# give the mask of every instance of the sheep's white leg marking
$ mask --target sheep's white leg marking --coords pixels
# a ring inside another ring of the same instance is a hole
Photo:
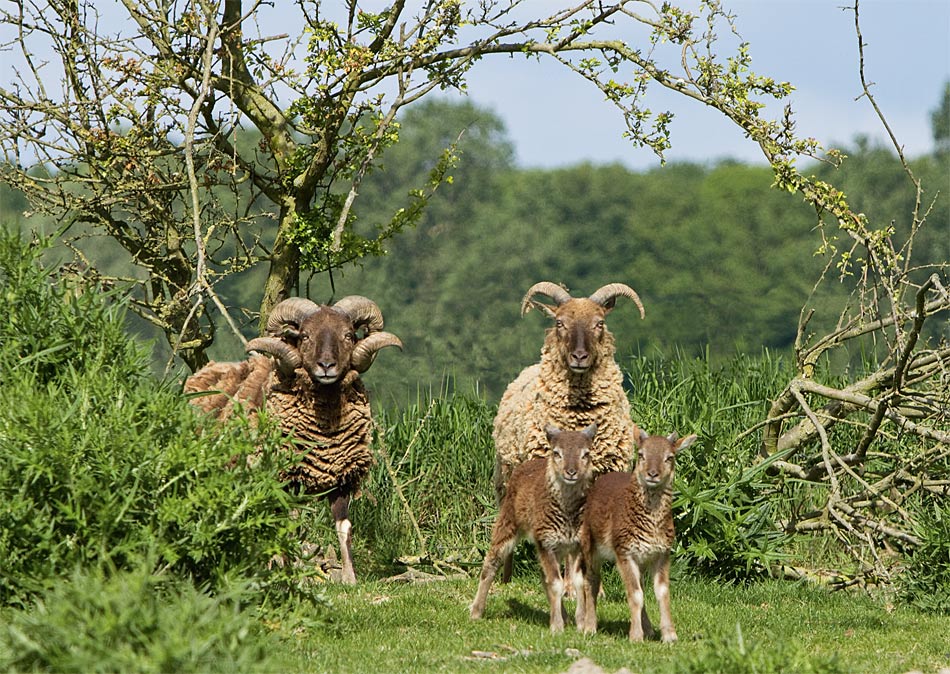
[[[669,553],[665,553],[656,563],[654,575],[654,591],[659,605],[660,617],[660,630],[663,641],[669,643],[677,641],[677,636],[672,619],[670,602],[669,579]]]
[[[618,556],[617,566],[624,583],[630,614],[630,621],[629,640],[638,642],[644,640],[644,628],[642,618],[644,599],[641,583],[639,566],[631,556]]]
[[[578,630],[582,630],[586,619],[585,616],[586,606],[584,579],[584,574],[582,568],[582,557],[580,552],[573,554],[569,559],[570,567],[568,571],[572,580],[576,598],[575,621]]]
[[[560,565],[554,552],[540,546],[538,550],[539,559],[542,569],[546,591],[550,607],[550,628],[552,632],[560,632],[564,630],[565,612],[563,604],[564,584],[560,570]]]
[[[356,584],[356,579],[352,560],[351,543],[351,533],[352,525],[348,517],[348,510],[351,496],[347,493],[331,495],[331,509],[335,522],[335,526],[339,541],[341,551],[342,567],[342,582],[349,584]]]

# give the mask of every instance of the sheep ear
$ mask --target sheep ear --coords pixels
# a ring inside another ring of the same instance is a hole
[[[675,444],[677,442],[678,438],[678,433],[676,432],[672,432],[674,433],[669,434],[666,439],[671,443]]]
[[[554,442],[561,433],[561,429],[558,428],[552,425],[548,424],[545,428],[545,432],[548,440],[551,443],[555,443]]]
[[[694,443],[698,438],[697,434],[692,434],[683,438],[674,444],[674,452],[677,452],[688,447]]]
[[[593,440],[596,434],[598,428],[596,422],[589,425],[582,430],[582,434],[589,440]]]
[[[635,424],[634,425],[634,436],[637,447],[641,447],[643,443],[650,436],[644,430]]]

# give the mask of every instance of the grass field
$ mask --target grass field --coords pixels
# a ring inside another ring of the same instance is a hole
[[[576,660],[587,658],[608,673],[625,667],[632,672],[872,672],[876,673],[933,672],[950,667],[950,617],[924,614],[908,608],[897,608],[864,594],[838,592],[786,582],[771,581],[742,586],[686,580],[672,585],[673,611],[680,642],[671,645],[655,642],[632,644],[627,641],[627,612],[618,578],[611,572],[599,609],[601,631],[592,637],[579,634],[571,627],[561,635],[551,635],[547,626],[546,600],[539,580],[526,574],[507,585],[494,584],[484,619],[471,622],[467,610],[476,588],[475,578],[408,584],[374,580],[352,587],[329,585],[325,592],[329,605],[327,625],[285,634],[303,672],[566,672]],[[648,608],[654,618],[657,610],[648,590]]]

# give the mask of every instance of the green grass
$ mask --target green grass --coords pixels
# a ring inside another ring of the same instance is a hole
[[[329,625],[292,637],[293,648],[301,659],[301,672],[565,672],[577,658],[587,657],[609,673],[625,667],[634,672],[905,672],[916,669],[929,673],[950,665],[950,617],[925,614],[903,607],[894,608],[861,594],[839,593],[785,582],[771,581],[742,586],[685,580],[672,586],[674,616],[680,641],[672,646],[658,642],[628,643],[626,606],[616,575],[610,573],[606,597],[599,603],[600,632],[590,637],[570,629],[559,635],[549,634],[546,603],[539,580],[524,574],[507,586],[494,584],[483,620],[470,621],[467,610],[476,588],[475,578],[408,585],[381,581],[365,582],[355,587],[329,586],[326,591]],[[656,608],[648,591],[648,607],[655,618]]]

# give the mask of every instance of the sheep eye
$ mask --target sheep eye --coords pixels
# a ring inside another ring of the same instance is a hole
[[[560,328],[564,328],[564,322],[560,319],[559,318],[556,322],[556,327],[560,329]]]
[[[603,320],[599,320],[596,325],[595,327],[598,329],[603,329],[605,326],[605,321]]]

